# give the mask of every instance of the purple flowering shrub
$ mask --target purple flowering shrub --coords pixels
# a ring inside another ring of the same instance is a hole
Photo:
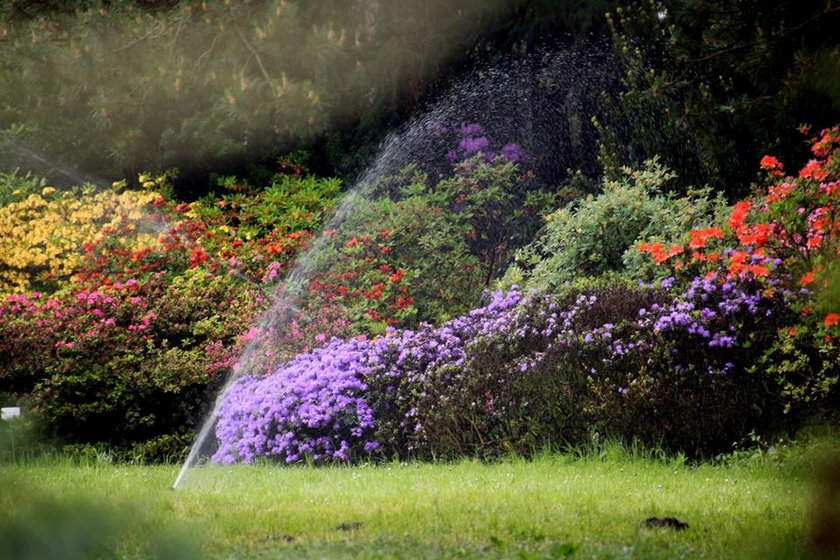
[[[784,293],[767,296],[762,285],[743,281],[722,283],[709,279],[696,279],[685,291],[676,290],[671,278],[657,285],[635,286],[618,279],[603,278],[569,285],[550,295],[520,295],[516,312],[499,319],[492,331],[476,335],[466,343],[464,364],[455,371],[430,372],[431,385],[420,407],[424,442],[436,456],[487,455],[510,452],[523,454],[547,445],[580,444],[595,430],[607,437],[641,441],[669,449],[704,454],[722,450],[754,429],[767,429],[777,424],[779,390],[771,381],[752,370],[754,363],[771,342],[767,327],[785,319]]]
[[[592,365],[601,367],[613,338],[628,329],[640,308],[662,300],[662,290],[632,288],[618,281],[588,281],[568,286],[553,295],[523,294],[516,289],[507,295],[517,299],[516,311],[494,321],[493,328],[474,337],[467,343],[465,364],[453,376],[433,375],[435,382],[430,398],[419,409],[424,411],[425,441],[436,456],[489,456],[513,452],[526,455],[538,448],[580,443],[589,437],[591,420],[584,415],[584,405],[591,401],[591,385],[599,379]]]
[[[476,123],[468,123],[459,129],[459,140],[457,148],[447,152],[446,158],[452,162],[469,160],[479,154],[487,162],[491,162],[498,157],[513,163],[525,164],[530,162],[531,158],[518,143],[507,143],[497,152],[491,150],[491,143],[482,126]]]
[[[243,377],[225,395],[216,428],[221,444],[216,461],[252,461],[262,456],[292,463],[308,456],[315,461],[354,461],[365,457],[446,458],[530,452],[538,447],[581,444],[596,430],[601,436],[635,440],[697,455],[720,451],[752,431],[778,426],[779,390],[764,376],[756,374],[752,366],[770,342],[767,327],[785,318],[783,291],[772,294],[755,281],[735,280],[721,283],[712,278],[699,278],[681,292],[669,278],[657,285],[633,285],[617,279],[603,278],[565,286],[554,294],[523,293],[516,288],[494,294],[487,305],[436,327],[425,324],[414,330],[388,330],[384,336],[330,341],[327,345],[296,357],[268,377]]]
[[[638,316],[613,335],[603,347],[602,363],[589,363],[592,374],[590,385],[591,399],[583,413],[601,433],[628,440],[635,439],[672,450],[680,450],[693,454],[707,454],[724,450],[753,430],[766,431],[779,427],[779,389],[773,381],[755,371],[754,364],[771,342],[773,326],[786,319],[785,293],[780,292],[770,295],[762,284],[751,280],[734,280],[722,283],[713,278],[695,278],[685,291],[670,292],[670,278],[662,282],[668,299],[638,309]]]
[[[222,462],[243,461],[250,462],[261,456],[292,463],[308,455],[314,462],[349,461],[375,453],[379,455],[404,457],[424,452],[428,444],[417,405],[429,396],[425,389],[428,372],[459,368],[465,361],[465,342],[482,332],[489,332],[509,314],[514,313],[521,294],[517,292],[504,296],[500,293],[486,306],[435,328],[427,324],[414,331],[389,329],[385,335],[371,339],[358,337],[345,341],[334,339],[325,346],[300,355],[266,377],[246,376],[236,381],[225,394],[219,411],[216,432],[221,444],[213,459]]]
[[[226,393],[224,405],[219,412],[217,433],[222,443],[214,457],[219,462],[252,461],[261,456],[276,458],[291,462],[299,460],[309,454],[313,461],[354,459],[360,448],[369,451],[376,448],[376,441],[370,440],[374,413],[362,397],[368,388],[361,378],[362,370],[369,368],[370,346],[366,340],[352,339],[346,342],[334,338],[329,344],[293,359],[273,375],[261,378],[246,376],[237,380]]]

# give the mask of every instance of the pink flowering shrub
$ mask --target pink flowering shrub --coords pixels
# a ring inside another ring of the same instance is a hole
[[[48,297],[40,294],[10,296],[0,304],[0,380],[6,392],[41,416],[51,434],[64,443],[97,443],[157,460],[168,454],[180,454],[188,442],[199,413],[221,384],[237,351],[238,334],[244,332],[261,305],[260,296],[226,277],[213,277],[201,271],[169,282],[151,279],[142,284],[132,280],[105,289],[61,292]]]

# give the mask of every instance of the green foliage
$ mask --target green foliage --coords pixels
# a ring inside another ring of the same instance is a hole
[[[454,215],[454,219],[470,227],[467,236],[471,253],[477,257],[482,268],[484,284],[488,285],[505,270],[515,251],[532,240],[541,222],[542,216],[553,207],[554,199],[551,193],[536,180],[532,172],[523,170],[520,165],[499,156],[492,163],[486,161],[480,155],[456,165],[456,173],[450,178],[440,182],[436,187]]]
[[[470,253],[466,238],[468,228],[427,194],[418,194],[395,201],[387,197],[374,201],[367,201],[355,208],[336,240],[339,244],[334,262],[326,265],[330,270],[327,277],[344,275],[349,294],[346,300],[351,308],[359,306],[357,313],[366,314],[375,309],[377,316],[398,319],[393,325],[410,326],[422,321],[437,322],[470,308],[475,304],[483,286],[477,258]],[[402,288],[391,301],[387,298],[374,302],[363,293],[381,282],[394,289]],[[408,313],[397,314],[400,294],[412,302],[403,309]],[[399,271],[399,280],[395,282],[390,278]],[[348,318],[352,319],[356,314],[351,312]]]
[[[40,194],[46,185],[46,179],[33,175],[29,172],[23,173],[16,169],[8,173],[4,172],[0,172],[0,208],[14,202],[19,202],[34,194]]]
[[[789,326],[779,329],[771,347],[761,356],[754,368],[755,375],[764,375],[777,381],[781,389],[786,412],[801,416],[803,412],[808,415],[824,418],[834,418],[838,413],[836,404],[840,395],[840,373],[837,362],[838,350],[838,342],[819,321],[806,317],[797,326]]]
[[[826,262],[824,273],[820,276],[823,281],[823,287],[818,293],[818,310],[825,313],[840,309],[840,260],[835,255]]]
[[[239,237],[246,240],[269,237],[314,229],[331,209],[340,193],[341,181],[333,178],[319,178],[312,175],[278,173],[271,178],[267,185],[253,186],[246,181],[230,176],[217,178],[217,186],[223,189],[221,197],[211,194],[191,205],[192,210],[209,224],[237,229]]]
[[[314,277],[302,304],[305,308],[294,324],[304,330],[299,334],[308,340],[316,336],[322,340],[336,334],[382,332],[386,326],[412,327],[421,322],[437,323],[466,312],[478,304],[480,294],[507,264],[515,250],[532,238],[542,215],[554,199],[534,179],[517,164],[503,158],[487,161],[480,155],[456,165],[452,176],[434,182],[411,166],[380,181],[349,205],[350,210],[337,231],[328,232],[330,239],[321,245],[317,264],[313,265]]]
[[[721,197],[712,197],[708,190],[693,191],[686,196],[678,197],[667,193],[675,175],[655,159],[645,162],[642,168],[635,170],[624,168],[617,170],[613,178],[604,179],[602,192],[574,202],[548,215],[545,226],[532,244],[517,252],[515,262],[507,271],[501,284],[548,290],[581,277],[616,273],[638,280],[649,280],[659,274],[635,247],[641,242],[654,239],[668,243],[682,240],[686,230],[713,222],[725,207]]]

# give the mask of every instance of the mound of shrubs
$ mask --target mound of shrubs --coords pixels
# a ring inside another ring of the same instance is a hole
[[[173,200],[166,176],[141,175],[135,190],[120,182],[105,190],[88,186],[62,192],[45,185],[36,194],[21,186],[20,194],[0,209],[0,229],[28,224],[23,233],[4,237],[5,265],[0,267],[4,297],[0,304],[0,398],[6,404],[17,404],[38,417],[47,435],[66,445],[103,447],[132,458],[160,459],[180,456],[191,442],[194,425],[225,380],[256,317],[266,308],[268,296],[259,281],[271,265],[283,275],[335,202],[340,187],[337,180],[321,180],[301,174],[278,174],[262,189],[222,179],[223,196],[186,203]],[[37,179],[22,177],[20,183],[38,184]]]
[[[451,173],[432,178],[415,167],[368,186],[364,195],[350,199],[351,211],[331,219],[341,188],[337,181],[312,177],[296,167],[257,187],[230,177],[219,179],[220,194],[189,203],[174,200],[165,176],[141,176],[138,190],[118,182],[106,193],[83,188],[60,194],[33,177],[2,177],[17,188],[0,206],[0,229],[27,219],[38,225],[38,251],[26,252],[27,236],[7,236],[6,292],[0,306],[0,399],[39,416],[47,432],[65,444],[98,446],[148,460],[181,456],[191,440],[194,425],[232,371],[238,377],[224,398],[217,422],[218,461],[353,461],[384,457],[417,458],[487,457],[586,442],[595,434],[702,456],[724,451],[751,433],[778,433],[809,417],[834,418],[838,415],[838,329],[837,272],[840,130],[827,129],[811,141],[812,159],[793,177],[770,155],[762,160],[763,185],[730,208],[704,190],[678,197],[667,194],[671,173],[654,161],[603,183],[603,192],[556,210],[553,191],[536,182],[518,145],[494,146],[476,124],[458,128]],[[72,227],[86,211],[97,213],[81,234]],[[482,300],[480,294],[502,275],[501,288]],[[317,250],[296,265],[298,255],[315,243]]]
[[[388,329],[382,336],[339,339],[300,355],[267,376],[242,376],[226,394],[216,429],[221,445],[215,459],[224,463],[267,457],[283,461],[349,461],[372,456],[425,458],[525,453],[545,446],[582,443],[593,435],[638,441],[701,457],[725,450],[750,433],[777,433],[812,415],[830,416],[838,414],[839,303],[821,296],[822,288],[837,280],[826,276],[839,250],[840,129],[823,130],[810,144],[814,158],[794,176],[785,176],[781,162],[769,156],[761,161],[768,183],[717,220],[697,225],[676,242],[667,238],[671,232],[643,223],[626,235],[666,278],[649,284],[610,276],[574,282],[546,281],[551,290],[524,292],[516,286],[494,294],[488,304],[435,327],[428,324],[409,330]],[[571,262],[578,252],[571,244],[556,250],[572,252]],[[563,263],[563,255],[549,254],[544,257]],[[556,268],[561,279],[569,273],[564,265]],[[700,212],[711,220],[721,213]],[[564,220],[574,224],[574,212]]]

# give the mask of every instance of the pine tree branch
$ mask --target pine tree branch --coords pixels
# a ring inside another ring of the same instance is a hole
[[[237,27],[237,31],[241,39],[245,45],[253,55],[262,73],[269,85],[273,85],[273,81],[266,69],[259,54],[254,47],[250,44],[241,28]]]
[[[769,35],[774,39],[781,39],[804,28],[816,20],[820,18],[835,12],[840,12],[840,6],[832,7],[829,4],[822,12],[813,15],[794,27]],[[749,42],[736,45],[719,50],[699,58],[688,60],[689,63],[699,63],[707,61],[741,49],[748,48],[757,44],[759,40],[754,40]]]

